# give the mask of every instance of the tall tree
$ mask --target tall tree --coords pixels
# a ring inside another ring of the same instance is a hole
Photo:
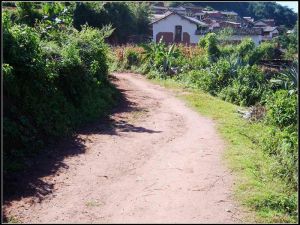
[[[91,3],[78,3],[74,13],[74,26],[76,29],[80,29],[80,26],[87,23],[91,26],[100,28],[105,25],[111,24],[115,29],[112,35],[108,39],[109,42],[122,44],[126,43],[131,35],[145,35],[149,34],[150,13],[149,4],[145,3],[116,2],[93,2]]]

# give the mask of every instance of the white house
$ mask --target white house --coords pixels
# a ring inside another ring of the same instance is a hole
[[[206,18],[201,21],[194,17],[190,17],[177,12],[169,11],[162,15],[157,15],[153,17],[152,28],[152,37],[154,42],[158,42],[162,37],[164,42],[168,44],[171,43],[197,44],[204,35],[209,32],[218,32],[219,30],[229,26],[233,28],[233,32],[232,36],[228,38],[228,41],[233,42],[240,42],[245,38],[250,37],[254,41],[255,45],[259,45],[262,41],[271,40],[274,36],[278,35],[278,30],[273,26],[269,25],[263,21],[256,23],[254,27],[249,27],[241,26],[241,23],[237,23],[228,21],[221,20],[221,22],[216,22],[218,21],[212,19]],[[215,13],[216,18],[221,13]]]
[[[167,43],[175,43],[196,44],[199,42],[200,37],[204,36],[208,29],[208,25],[205,23],[200,21],[195,18],[190,17],[182,15],[178,13],[169,11],[165,15],[165,16],[151,23],[153,31],[153,41],[158,42],[162,36],[163,37],[163,41]]]

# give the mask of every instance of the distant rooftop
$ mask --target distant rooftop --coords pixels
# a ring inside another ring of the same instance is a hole
[[[276,28],[277,27],[266,26],[268,27],[263,27],[264,32],[270,32],[275,30]]]
[[[222,14],[229,15],[239,15],[237,13],[230,11],[232,12],[220,11]]]
[[[233,32],[233,35],[262,35],[263,31],[263,29],[261,28],[246,28],[241,27],[237,28],[233,28],[232,30]],[[212,31],[215,32],[219,31],[223,28],[216,28]]]
[[[153,17],[157,19],[155,20],[150,24],[152,24],[158,22],[163,19],[171,15],[172,14],[174,14],[180,16],[180,17],[185,19],[191,22],[192,23],[202,26],[203,26],[207,27],[209,25],[205,23],[200,21],[199,20],[195,18],[182,15],[174,11],[168,10],[165,14],[161,15],[156,15]]]

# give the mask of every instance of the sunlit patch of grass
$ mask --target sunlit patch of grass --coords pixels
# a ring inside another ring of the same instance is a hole
[[[98,207],[102,205],[102,203],[96,200],[91,200],[89,201],[88,201],[84,204],[88,207]]]
[[[226,164],[235,173],[235,190],[234,194],[237,201],[252,214],[244,220],[265,223],[296,223],[297,219],[297,212],[288,212],[290,203],[297,194],[289,189],[283,181],[273,176],[271,172],[272,164],[275,163],[272,159],[264,154],[260,145],[260,139],[268,129],[263,123],[251,123],[240,117],[236,110],[240,107],[217,98],[198,90],[189,89],[179,82],[171,79],[165,80],[156,80],[152,82],[174,90],[178,97],[186,101],[188,105],[203,115],[213,119],[216,122],[218,130],[227,144],[223,157]]]
[[[16,218],[12,216],[10,216],[9,218],[8,216],[7,223],[12,224],[18,224],[22,222]]]

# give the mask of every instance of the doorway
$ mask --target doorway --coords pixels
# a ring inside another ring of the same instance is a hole
[[[174,40],[177,44],[178,43],[182,41],[182,26],[178,25],[176,26],[175,27],[175,35]]]

